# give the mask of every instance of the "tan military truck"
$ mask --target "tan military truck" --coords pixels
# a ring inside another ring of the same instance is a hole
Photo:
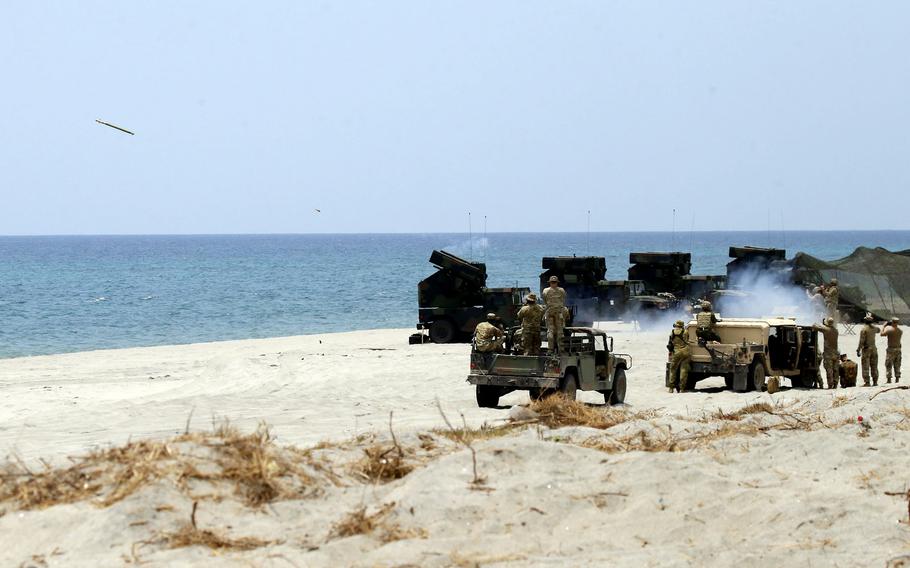
[[[765,387],[766,376],[788,377],[795,388],[814,388],[818,374],[818,335],[811,325],[805,326],[797,324],[795,318],[724,318],[716,324],[716,331],[721,338],[720,342],[699,343],[696,333],[696,321],[692,321],[685,327],[692,354],[688,383],[690,388],[703,379],[714,376],[723,377],[728,388],[738,392],[753,390],[762,391]],[[665,378],[666,387],[670,386],[670,365],[668,361]]]

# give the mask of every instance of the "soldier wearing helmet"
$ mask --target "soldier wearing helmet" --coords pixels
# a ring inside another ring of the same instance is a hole
[[[690,369],[691,353],[688,342],[688,338],[685,330],[683,321],[677,320],[674,325],[670,335],[667,347],[670,353],[670,361],[668,375],[668,384],[669,392],[681,392],[687,389],[688,374]]]
[[[814,329],[822,333],[824,340],[824,346],[822,358],[826,375],[827,389],[833,389],[837,387],[839,376],[839,357],[838,340],[839,332],[832,317],[826,317],[823,321],[822,325],[813,325]]]
[[[544,308],[537,304],[537,297],[533,292],[525,298],[525,305],[517,312],[517,319],[520,323],[521,329],[522,353],[525,355],[539,355],[541,344],[541,324],[544,314]]]
[[[895,382],[899,382],[901,374],[901,340],[903,331],[898,326],[900,320],[896,317],[892,317],[890,321],[884,325],[880,335],[887,338],[885,365],[887,383],[891,383],[892,371],[895,378]]]
[[[705,300],[701,302],[701,312],[696,315],[696,335],[700,343],[706,343],[709,341],[715,341],[719,342],[720,338],[715,329],[715,324],[719,321],[712,309],[711,303]]]
[[[861,357],[862,373],[865,387],[870,386],[870,376],[872,380],[872,386],[877,386],[879,376],[877,367],[878,359],[878,352],[876,344],[876,336],[880,334],[880,329],[874,325],[874,318],[871,313],[867,313],[863,320],[865,323],[859,335],[859,343],[857,349],[857,356]]]
[[[848,359],[846,353],[840,354],[839,367],[840,385],[842,388],[855,387],[858,373],[858,367],[856,363]]]
[[[493,312],[487,314],[487,320],[478,324],[475,329],[474,336],[474,347],[476,351],[485,353],[494,352],[499,352],[503,350],[504,333],[502,329],[496,325],[500,318]]]
[[[567,313],[566,302],[566,291],[559,286],[559,279],[555,275],[550,277],[548,282],[549,287],[543,290],[541,294],[546,308],[546,316],[548,346],[550,353],[562,350],[563,344],[563,330],[565,326],[565,321]]]

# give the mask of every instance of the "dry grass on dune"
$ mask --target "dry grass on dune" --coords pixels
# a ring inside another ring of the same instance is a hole
[[[651,415],[636,414],[617,409],[592,406],[562,397],[563,396],[555,395],[534,401],[529,408],[538,415],[538,422],[550,428],[556,428],[570,426],[581,426],[599,429],[607,429],[626,421],[639,418],[646,418]]]
[[[426,538],[427,533],[422,529],[404,529],[400,525],[389,520],[388,516],[397,503],[391,502],[383,505],[376,511],[372,513],[367,513],[367,509],[364,505],[359,507],[332,526],[329,538],[344,538],[357,535],[371,535],[375,536],[384,543],[413,538]]]
[[[18,509],[44,508],[59,504],[90,500],[101,506],[109,506],[129,496],[142,487],[158,480],[169,479],[182,491],[189,495],[198,481],[230,488],[248,505],[257,506],[281,498],[300,498],[317,494],[320,490],[316,475],[326,472],[305,452],[287,452],[277,447],[267,428],[262,426],[252,433],[245,435],[225,425],[212,433],[187,434],[168,441],[140,441],[97,452],[75,459],[73,465],[62,468],[47,467],[40,471],[34,471],[22,462],[10,462],[0,467],[0,503],[9,503]]]

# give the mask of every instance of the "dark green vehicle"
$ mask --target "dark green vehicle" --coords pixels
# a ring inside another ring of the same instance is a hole
[[[540,356],[528,356],[510,353],[516,329],[507,332],[506,353],[483,353],[472,350],[470,362],[470,373],[466,381],[476,386],[476,400],[480,407],[496,407],[501,396],[516,390],[528,390],[532,400],[557,393],[575,401],[577,390],[596,391],[603,393],[606,405],[623,403],[626,392],[626,371],[631,370],[632,360],[630,355],[613,353],[613,339],[600,330],[586,327],[566,327],[565,332],[565,353],[549,354],[544,347]]]

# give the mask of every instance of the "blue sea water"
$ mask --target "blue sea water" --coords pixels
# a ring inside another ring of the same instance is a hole
[[[413,327],[416,322],[416,284],[434,271],[427,261],[434,247],[487,263],[490,286],[536,286],[542,256],[594,254],[607,257],[608,278],[625,278],[630,251],[684,250],[693,252],[693,274],[723,273],[730,245],[776,246],[788,249],[788,257],[801,250],[825,259],[841,258],[861,245],[900,250],[910,248],[910,231],[868,231],[860,232],[834,232],[558,233],[493,234],[469,239],[467,234],[139,236],[84,236],[0,237],[0,358],[108,348],[173,344],[374,328]]]

